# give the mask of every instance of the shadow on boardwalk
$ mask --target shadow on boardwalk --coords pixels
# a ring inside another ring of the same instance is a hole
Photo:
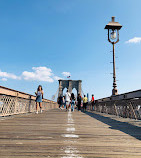
[[[102,115],[90,112],[89,113],[88,111],[84,113],[92,117],[93,118],[98,120],[110,126],[112,126],[108,128],[113,129],[121,131],[139,140],[141,140],[141,127],[136,126],[128,123],[126,122],[121,122],[113,119],[109,117],[102,116]]]

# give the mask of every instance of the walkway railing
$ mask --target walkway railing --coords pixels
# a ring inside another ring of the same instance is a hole
[[[138,91],[135,91],[119,95],[115,96],[113,96],[96,100],[94,107],[94,110],[101,113],[105,113],[115,115],[122,117],[137,119],[141,119],[141,90],[136,90]]]
[[[32,95],[18,91],[4,87],[0,86],[0,116],[4,116],[18,114],[24,113],[33,112],[36,110],[36,106],[35,101],[36,97],[33,95]],[[43,108],[41,109],[46,110],[57,108],[57,103],[53,101],[45,99],[43,99],[42,106]]]

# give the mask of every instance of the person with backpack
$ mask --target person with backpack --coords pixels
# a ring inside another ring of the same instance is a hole
[[[42,114],[42,105],[43,93],[43,89],[41,85],[39,85],[36,92],[35,91],[36,97],[36,101],[35,99],[36,103],[36,114],[38,114],[38,107],[40,107],[40,111]]]

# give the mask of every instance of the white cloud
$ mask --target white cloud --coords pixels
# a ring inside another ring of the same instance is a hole
[[[56,76],[52,77],[55,79],[53,80],[59,80],[63,78]]]
[[[7,78],[3,78],[0,80],[4,81],[7,81]]]
[[[125,42],[126,43],[141,43],[141,37],[135,37]]]
[[[40,81],[53,82],[54,81],[52,77],[53,77],[54,73],[53,75],[52,70],[46,67],[34,67],[32,68],[33,72],[24,71],[22,74],[22,77],[26,80],[36,80]]]
[[[20,76],[17,76],[11,73],[3,72],[0,70],[0,77],[8,78],[18,80],[22,79],[21,78]]]
[[[62,72],[62,75],[65,76],[71,76],[71,73],[69,72]]]
[[[21,79],[29,81],[38,81],[53,82],[56,80],[62,79],[61,77],[57,76],[54,74],[53,74],[51,69],[46,67],[32,67],[32,71],[23,71],[21,75],[19,76],[16,75],[12,73],[4,72],[3,73],[0,69],[0,80],[5,81],[9,80],[7,79],[21,80]],[[70,72],[63,72],[62,75],[65,76],[71,76]]]

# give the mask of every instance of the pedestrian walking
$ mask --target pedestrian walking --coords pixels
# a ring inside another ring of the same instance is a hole
[[[42,114],[42,105],[43,93],[43,89],[41,85],[39,85],[36,92],[35,91],[36,97],[36,101],[35,99],[36,103],[36,114],[38,114],[38,107],[40,107],[40,111]]]
[[[62,111],[63,99],[62,95],[61,94],[58,98],[59,109],[60,108]]]
[[[63,97],[63,108],[67,109],[66,108],[65,97],[64,95]]]
[[[75,112],[74,111],[75,99],[74,93],[72,93],[71,96],[71,111]]]
[[[94,108],[94,95],[92,93],[91,105],[91,109],[93,112]]]
[[[70,106],[70,101],[71,95],[68,91],[68,89],[65,95],[65,99],[66,107],[66,111],[68,111]]]
[[[86,96],[87,95],[84,95],[83,102],[83,111],[86,111],[87,107],[87,104],[88,100]]]
[[[78,111],[81,111],[81,95],[79,94],[78,93],[77,102]]]

